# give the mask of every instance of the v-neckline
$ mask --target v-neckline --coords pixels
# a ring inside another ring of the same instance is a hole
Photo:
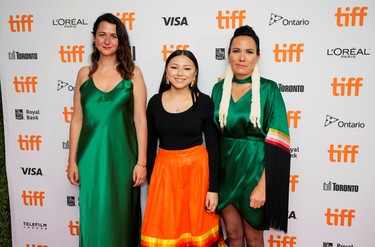
[[[97,90],[102,93],[106,94],[110,93],[116,89],[120,84],[123,80],[120,80],[113,88],[108,91],[104,91],[98,88],[93,79],[92,77],[91,79],[92,83],[96,89]]]
[[[232,94],[231,95],[231,101],[235,104],[241,100],[243,98],[247,96],[248,93],[249,95],[249,92],[253,89],[251,88],[248,90],[240,97],[235,101]]]

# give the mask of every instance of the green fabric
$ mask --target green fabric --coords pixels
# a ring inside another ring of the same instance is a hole
[[[112,90],[106,93],[97,89],[92,79],[88,79],[80,88],[83,117],[83,122],[77,152],[77,162],[79,170],[80,188],[80,247],[119,247],[138,246],[140,228],[140,195],[139,187],[132,188],[132,172],[137,160],[137,150],[136,133],[133,118],[134,109],[133,86],[132,82],[128,80],[123,80]]]
[[[279,96],[280,93],[275,82],[261,78],[260,90],[261,106],[261,129],[254,128],[249,119],[252,92],[251,88],[235,103],[231,97],[227,116],[226,125],[223,130],[220,130],[219,120],[219,108],[222,96],[223,80],[217,83],[214,87],[212,93],[212,98],[215,104],[215,112],[214,121],[221,133],[220,140],[220,159],[219,182],[219,201],[218,212],[230,204],[234,205],[245,219],[256,229],[263,230],[268,228],[264,221],[264,207],[258,209],[254,209],[249,206],[250,202],[250,194],[257,184],[265,167],[265,140],[270,127],[274,128],[280,125],[287,129],[287,122],[279,122],[278,119],[273,117],[275,112],[281,111],[285,114],[284,104]],[[280,102],[283,106],[278,106]]]

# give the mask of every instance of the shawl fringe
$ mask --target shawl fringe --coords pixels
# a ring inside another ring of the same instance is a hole
[[[274,145],[265,142],[265,154],[266,188],[266,197],[264,221],[267,228],[268,229],[272,228],[287,233],[288,225],[288,214],[289,192],[290,163],[290,153],[283,149]]]

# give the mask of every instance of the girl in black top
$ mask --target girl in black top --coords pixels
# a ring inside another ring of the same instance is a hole
[[[219,246],[219,217],[215,213],[218,200],[217,190],[218,184],[218,133],[213,121],[213,114],[214,106],[210,97],[200,92],[197,85],[198,71],[198,64],[196,58],[189,50],[177,50],[168,57],[160,86],[159,92],[150,99],[147,110],[148,126],[148,149],[147,162],[149,190],[142,230],[141,246]],[[205,147],[203,143],[203,136],[205,141]]]

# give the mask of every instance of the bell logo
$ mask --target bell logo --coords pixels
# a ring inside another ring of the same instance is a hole
[[[350,209],[352,210],[346,209],[342,209],[341,211],[338,209],[337,208],[333,210],[335,212],[332,212],[331,208],[327,208],[327,210],[325,214],[326,218],[326,224],[330,226],[346,226],[351,227],[353,222],[354,217],[355,219],[355,214],[356,210]]]
[[[358,151],[359,145],[345,145],[344,148],[342,144],[337,145],[337,148],[334,147],[334,144],[330,144],[330,147],[328,151],[329,155],[329,161],[334,163],[341,162],[346,163],[350,162],[351,163],[355,163],[356,161],[356,155],[360,152]]]
[[[16,15],[15,17],[11,15],[10,15],[8,23],[9,23],[11,32],[30,32],[32,31],[33,15]]]
[[[165,62],[167,58],[170,54],[176,50],[185,50],[189,49],[189,45],[184,45],[178,44],[180,45],[170,45],[168,50],[167,45],[163,45],[163,48],[161,52],[163,56],[163,61]]]
[[[356,78],[351,77],[349,78],[341,78],[341,79],[340,83],[339,80],[336,76],[335,78],[334,76],[332,84],[331,82],[332,90],[332,94],[335,96],[359,96],[359,94],[360,88],[364,85],[362,84],[363,78],[362,77]]]
[[[15,89],[16,93],[36,93],[36,85],[38,84],[36,76],[20,76],[19,78],[16,76],[14,76],[13,84],[14,84]]]
[[[22,193],[23,202],[25,206],[44,206],[45,192],[35,191],[31,191],[25,192],[27,191],[23,190]]]
[[[79,236],[79,221],[75,221],[75,223],[72,222],[74,221],[69,221],[69,225],[68,226],[70,235],[75,236]]]
[[[296,185],[299,181],[298,182],[299,175],[290,175],[290,181],[289,179],[290,184],[290,188],[291,192],[295,192],[296,190]]]
[[[275,55],[274,58],[275,58],[275,62],[300,62],[302,52],[304,52],[303,48],[304,44],[301,43],[297,44],[293,43],[288,46],[287,44],[283,44],[281,49],[279,45],[280,44],[275,44],[275,47],[273,51]]]
[[[40,151],[40,144],[42,143],[41,136],[42,135],[30,135],[32,136],[24,135],[25,136],[19,135],[18,139],[19,147],[21,151]]]
[[[301,118],[301,111],[288,111],[287,113],[288,125],[289,127],[298,128],[298,123]]]
[[[368,15],[367,14],[366,10],[368,10],[368,7],[354,7],[351,9],[350,7],[346,7],[344,12],[340,6],[338,9],[337,7],[337,12],[335,13],[336,19],[336,24],[338,27],[357,26],[363,26],[364,24],[364,17]],[[357,22],[358,19],[358,24]]]
[[[132,30],[133,30],[133,23],[135,20],[134,15],[135,17],[135,12],[122,12],[124,13],[117,12],[115,15],[120,19],[127,28],[127,29]]]
[[[64,111],[62,113],[64,117],[64,121],[67,123],[70,123],[71,121],[72,116],[74,109],[74,107],[70,107],[70,111],[69,112],[68,107],[64,107]]]
[[[278,235],[275,237],[271,233],[269,240],[268,239],[269,247],[295,247],[297,243],[297,241],[296,243],[297,237],[293,236],[286,236],[280,237],[282,236]]]
[[[216,18],[217,20],[219,30],[220,29],[233,29],[240,26],[243,26],[243,22],[246,17],[245,14],[246,14],[246,10],[236,10],[232,11],[226,10],[225,13],[225,15],[223,15],[222,11],[218,11],[218,14]],[[238,20],[238,25],[237,23]]]
[[[85,52],[84,50],[84,46],[82,45],[78,46],[78,45],[71,46],[67,45],[65,49],[61,44],[59,52],[61,60],[62,63],[81,62],[83,61],[83,56]]]

